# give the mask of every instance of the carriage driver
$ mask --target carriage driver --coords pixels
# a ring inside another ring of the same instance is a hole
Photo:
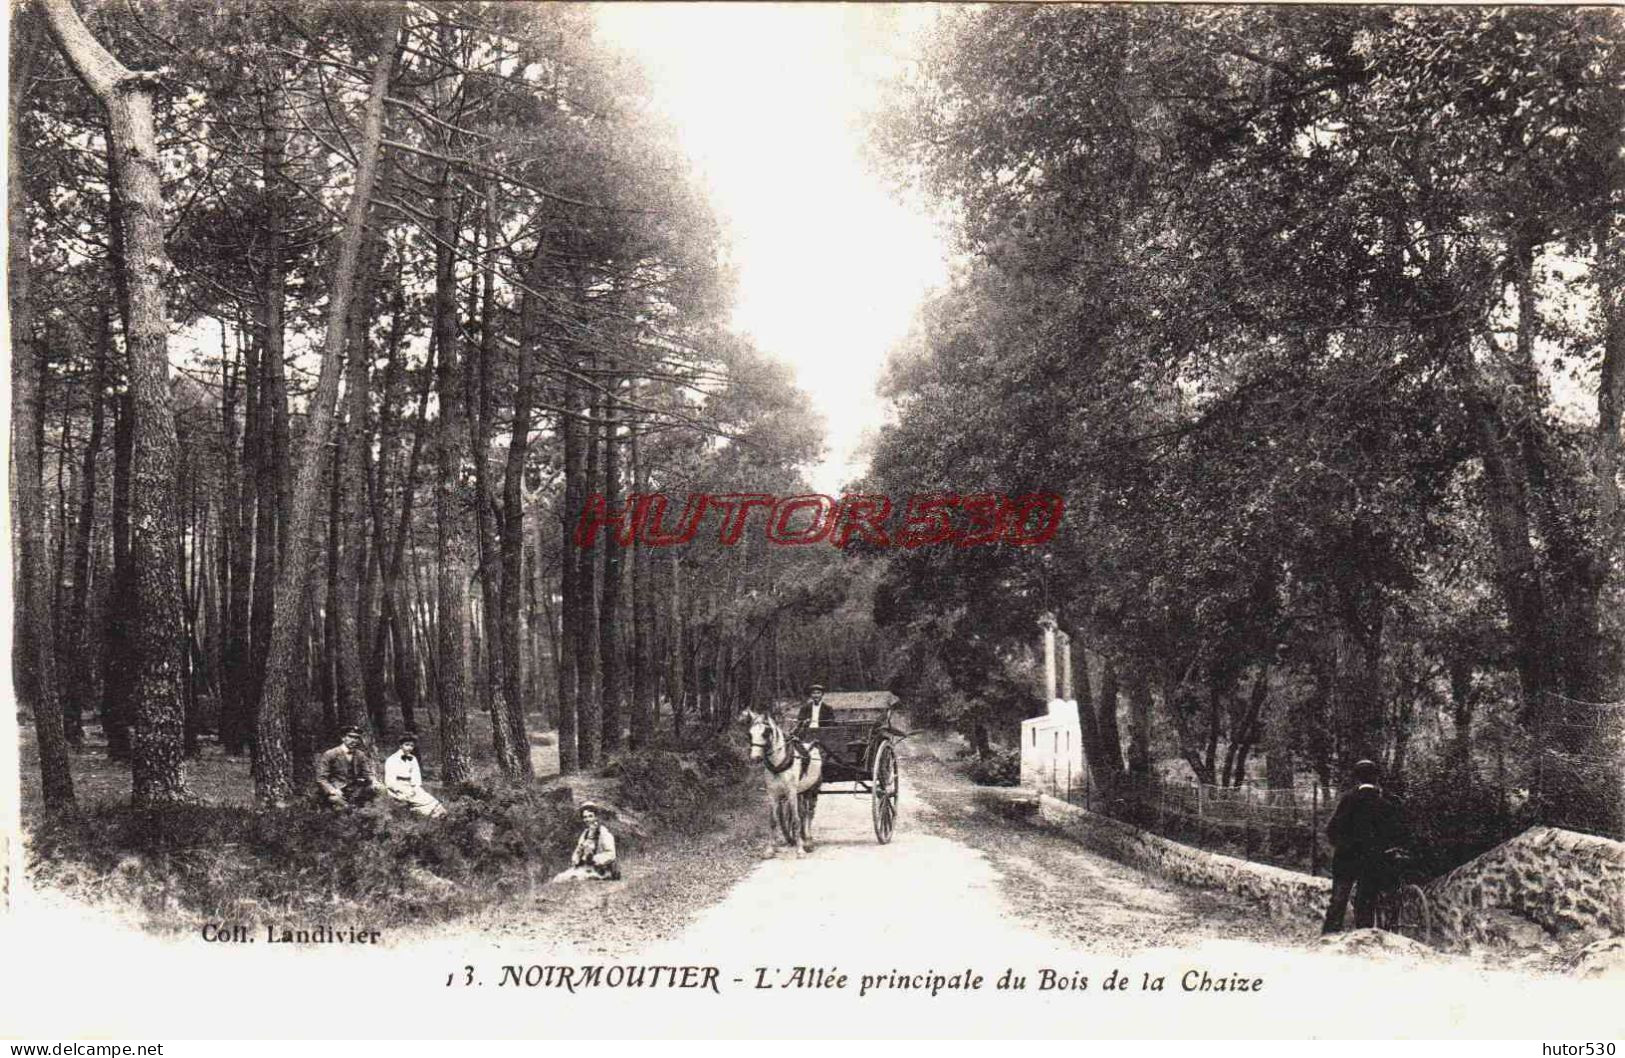
[[[814,683],[809,690],[809,696],[799,709],[793,734],[797,737],[807,738],[809,731],[833,720],[831,710],[823,704],[824,689],[822,685]]]

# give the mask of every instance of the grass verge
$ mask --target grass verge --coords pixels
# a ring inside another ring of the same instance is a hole
[[[29,865],[34,883],[85,901],[136,910],[148,928],[162,933],[196,931],[201,923],[362,921],[380,930],[452,920],[506,902],[564,866],[578,829],[572,786],[555,780],[530,786],[474,783],[443,792],[448,816],[428,821],[379,800],[361,811],[341,815],[303,806],[265,812],[241,805],[180,805],[146,809],[105,801],[35,822],[29,829]],[[647,751],[619,756],[580,784],[639,814],[642,826],[619,834],[622,857],[635,859],[664,844],[686,845],[718,825],[720,806],[734,802],[746,768],[742,753],[720,741],[689,749]]]

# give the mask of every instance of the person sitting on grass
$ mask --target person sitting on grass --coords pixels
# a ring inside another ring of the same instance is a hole
[[[423,788],[421,767],[416,754],[417,736],[410,732],[402,735],[398,751],[387,758],[384,768],[384,788],[391,798],[409,808],[417,814],[430,818],[438,818],[447,814],[444,806]]]
[[[324,752],[318,761],[317,782],[322,801],[329,807],[342,811],[360,807],[371,801],[377,795],[377,787],[372,776],[370,762],[364,750],[361,730],[356,727],[348,727],[343,733],[339,745]]]
[[[613,834],[600,822],[600,809],[590,802],[583,805],[580,811],[583,828],[571,856],[571,867],[552,878],[554,882],[578,880],[619,880],[621,876]]]

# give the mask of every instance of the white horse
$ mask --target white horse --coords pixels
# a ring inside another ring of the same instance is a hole
[[[747,710],[741,715],[749,727],[751,759],[762,762],[773,827],[784,836],[787,848],[794,845],[802,855],[811,848],[810,827],[815,812],[822,771],[822,751],[816,744],[807,748],[805,756],[792,747],[789,740],[771,715]]]

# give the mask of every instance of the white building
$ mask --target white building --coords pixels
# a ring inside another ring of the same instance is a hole
[[[1045,612],[1037,621],[1043,632],[1044,696],[1048,703],[1047,714],[1022,721],[1020,748],[1020,785],[1065,797],[1074,789],[1087,786],[1088,778],[1082,747],[1079,707],[1074,695],[1070,638],[1058,626],[1053,614]]]
[[[1064,797],[1069,790],[1083,787],[1088,781],[1082,746],[1078,703],[1074,700],[1054,698],[1049,701],[1047,714],[1021,721],[1020,782],[1022,786],[1057,793]]]

